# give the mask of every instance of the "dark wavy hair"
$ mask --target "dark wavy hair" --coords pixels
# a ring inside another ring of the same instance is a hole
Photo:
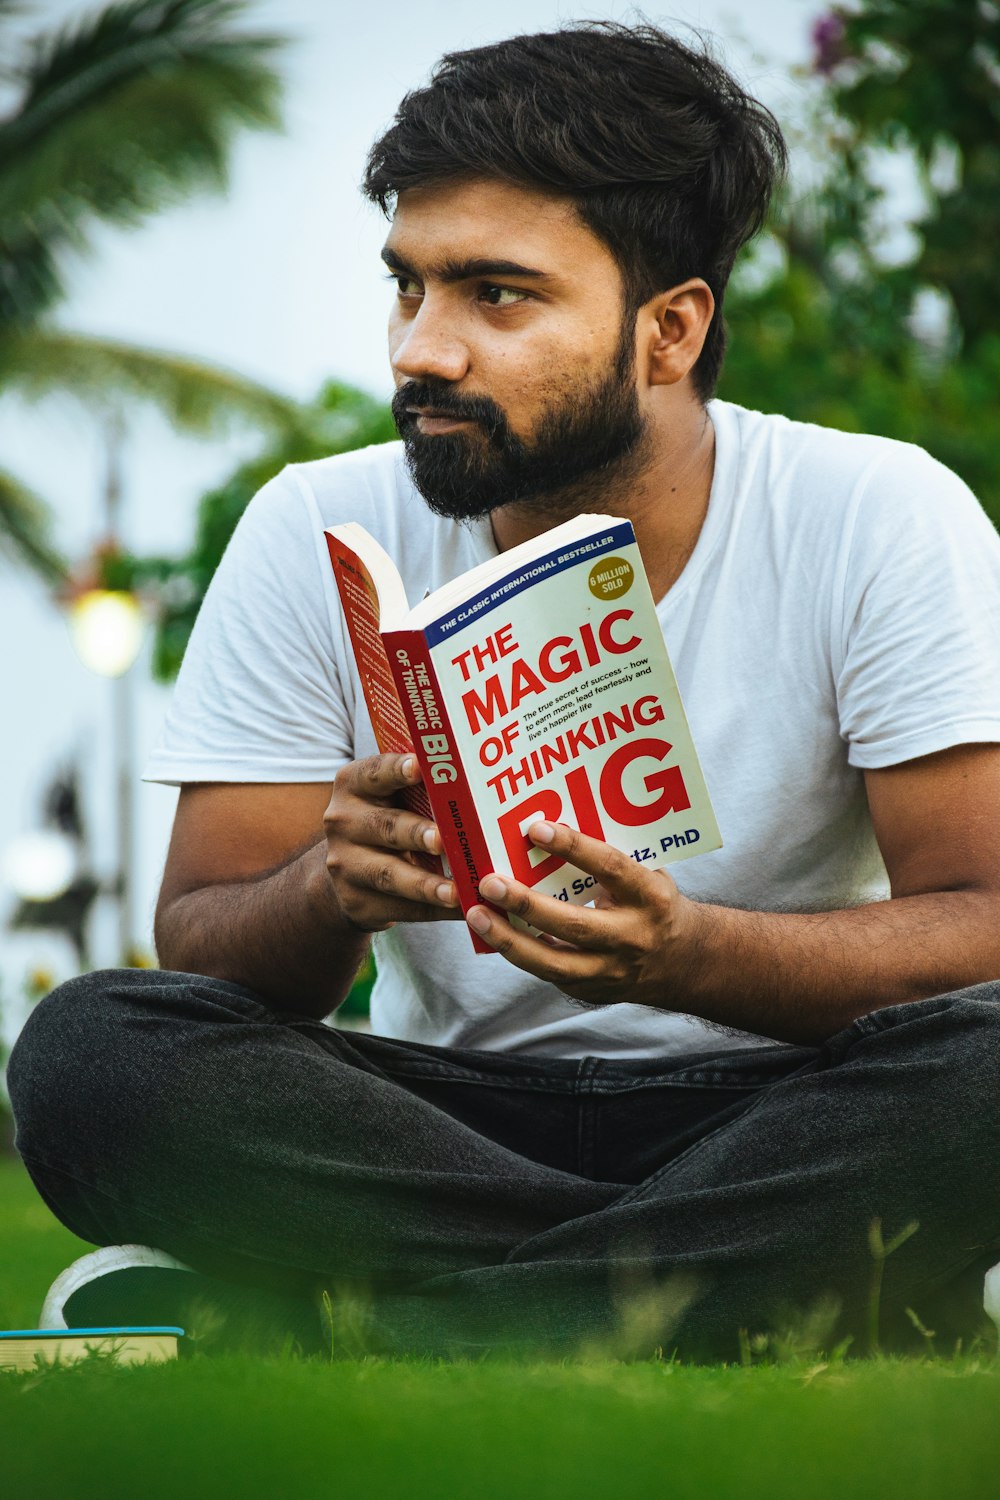
[[[778,122],[703,46],[696,50],[653,26],[583,21],[553,32],[521,36],[443,57],[427,86],[406,94],[390,127],[371,148],[362,185],[365,195],[390,215],[396,198],[406,189],[460,177],[493,177],[570,197],[585,224],[608,246],[622,271],[630,313],[656,294],[691,277],[701,276],[713,290],[717,309],[692,376],[700,400],[711,398],[721,369],[727,339],[721,305],[737,251],[763,226],[772,195],[787,167],[787,152]]]

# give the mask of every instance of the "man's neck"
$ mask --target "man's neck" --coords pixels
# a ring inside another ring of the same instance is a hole
[[[654,599],[662,598],[680,575],[694,549],[708,510],[715,460],[715,432],[706,408],[692,401],[670,413],[669,420],[653,421],[649,435],[650,462],[618,490],[613,484],[600,496],[600,511],[632,521]],[[575,510],[562,498],[554,506],[504,507],[490,514],[497,547],[503,551],[532,538],[583,509],[597,509],[592,498]]]

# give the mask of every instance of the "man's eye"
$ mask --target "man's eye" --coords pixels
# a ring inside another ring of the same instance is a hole
[[[494,307],[506,307],[516,305],[523,301],[527,300],[530,294],[524,291],[514,288],[497,286],[488,284],[482,288],[481,293],[482,300]]]
[[[412,277],[399,273],[392,273],[389,278],[396,283],[398,294],[402,297],[413,297],[421,295],[421,290],[418,282]]]

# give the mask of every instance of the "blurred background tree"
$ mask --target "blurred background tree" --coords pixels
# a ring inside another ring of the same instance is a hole
[[[833,9],[813,27],[813,73],[820,86],[814,117],[805,130],[821,181],[810,193],[787,193],[767,235],[738,268],[727,307],[732,339],[719,394],[743,404],[834,427],[877,433],[920,444],[967,480],[996,524],[1000,519],[1000,445],[996,441],[997,397],[1000,392],[1000,299],[997,295],[996,247],[1000,239],[1000,7],[991,0],[865,0],[854,9]],[[891,229],[900,216],[891,202],[905,165],[922,202],[907,236]]]
[[[132,559],[132,578],[137,582],[150,581],[160,585],[160,606],[153,658],[154,676],[166,682],[176,675],[202,599],[240,516],[257,490],[289,462],[302,462],[394,439],[397,435],[388,407],[364,393],[333,380],[325,384],[314,400],[300,409],[295,427],[264,447],[257,457],[239,466],[227,481],[204,496],[199,505],[195,536],[190,550],[180,558]]]
[[[91,250],[101,225],[128,228],[202,190],[225,191],[234,140],[243,129],[278,129],[282,80],[276,66],[285,39],[243,30],[244,0],[122,0],[35,36],[19,48],[13,38],[3,51],[12,61],[0,70],[9,104],[0,116],[0,399],[31,404],[56,394],[73,396],[97,418],[109,442],[105,523],[111,532],[84,563],[70,569],[55,540],[52,514],[44,498],[0,466],[0,553],[55,586],[64,604],[85,589],[136,590],[144,586],[160,622],[153,660],[158,677],[175,673],[198,605],[235,522],[253,491],[285,463],[385,439],[393,431],[385,407],[348,387],[331,382],[305,407],[236,373],[183,356],[68,331],[54,321],[74,263]],[[154,405],[174,430],[211,435],[236,420],[253,427],[261,436],[263,452],[204,500],[192,549],[181,559],[138,558],[125,553],[113,530],[111,492],[119,493],[118,456],[125,408],[136,401]],[[84,969],[89,912],[100,886],[87,867],[61,897],[21,899],[8,925],[66,932]],[[24,8],[14,0],[0,0],[0,35],[11,32]],[[361,976],[351,1003],[363,1011],[371,972]]]
[[[60,330],[49,317],[66,292],[66,272],[71,260],[89,249],[96,224],[131,226],[200,189],[224,189],[232,140],[242,128],[277,129],[280,80],[272,60],[282,45],[281,38],[237,30],[243,0],[125,0],[30,41],[2,75],[15,100],[0,124],[0,397],[35,401],[54,392],[68,393],[104,415],[135,399],[151,402],[179,429],[204,433],[236,417],[282,435],[296,430],[296,404],[252,381],[190,359]],[[14,475],[0,469],[0,550],[53,583],[62,579],[67,565],[54,542],[48,506]],[[22,9],[14,0],[0,0],[0,28]]]

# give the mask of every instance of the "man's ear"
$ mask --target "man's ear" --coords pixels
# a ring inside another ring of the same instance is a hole
[[[638,313],[640,360],[644,351],[649,385],[673,385],[683,379],[694,366],[702,350],[715,309],[714,295],[708,285],[702,278],[693,278],[652,298]]]

